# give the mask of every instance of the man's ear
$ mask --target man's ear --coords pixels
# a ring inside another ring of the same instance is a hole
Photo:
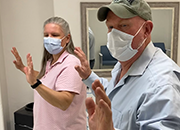
[[[152,21],[148,20],[147,22],[146,20],[145,33],[146,37],[150,35],[152,31],[153,27],[153,25]]]

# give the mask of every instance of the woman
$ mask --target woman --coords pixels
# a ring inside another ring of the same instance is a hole
[[[53,17],[44,22],[44,52],[42,60],[42,66],[40,72],[34,71],[33,68],[32,58],[30,54],[27,55],[27,66],[24,66],[20,57],[15,47],[12,48],[12,52],[16,59],[13,63],[15,64],[16,68],[22,71],[26,76],[27,81],[35,91],[34,92],[34,126],[33,130],[85,130],[86,128],[85,97],[86,99],[86,86],[82,82],[80,76],[73,66],[80,65],[80,61],[75,57],[74,52],[74,46],[72,40],[68,23],[63,19],[59,17]]]

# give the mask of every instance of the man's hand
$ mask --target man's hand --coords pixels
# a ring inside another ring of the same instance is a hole
[[[96,103],[95,104],[92,98],[87,98],[86,101],[86,106],[89,116],[89,124],[90,130],[114,130],[113,125],[112,119],[111,102],[107,96],[102,85],[99,81],[100,80],[96,80],[92,85],[93,91],[94,89],[96,99]]]
[[[79,59],[81,63],[81,66],[75,66],[75,68],[78,72],[80,76],[82,79],[86,79],[90,76],[91,72],[90,66],[88,60],[86,59],[86,55],[84,53],[79,47],[75,47],[75,48],[74,52]]]

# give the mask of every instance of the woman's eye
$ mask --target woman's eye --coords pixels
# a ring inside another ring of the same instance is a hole
[[[53,37],[59,37],[61,35],[56,34],[52,34]]]

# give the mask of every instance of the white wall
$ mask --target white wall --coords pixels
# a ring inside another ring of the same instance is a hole
[[[180,65],[180,50],[179,52],[180,48],[180,37],[178,37],[178,49],[177,60],[177,64]],[[174,1],[170,0],[158,0],[158,2],[180,2],[180,0],[172,0]],[[157,0],[145,0],[148,2],[157,2]],[[179,20],[179,33],[180,31],[180,18]],[[180,13],[180,8],[179,10],[179,15]]]
[[[9,120],[9,113],[8,98],[7,88],[6,81],[5,67],[4,62],[3,44],[2,43],[2,36],[1,21],[1,16],[0,19],[0,106],[1,111],[0,114],[1,112],[0,117],[0,122],[2,122],[0,128],[3,128],[2,130],[4,130],[5,127],[6,130],[10,129],[9,128],[8,126]],[[0,11],[0,17],[1,15],[1,9]],[[0,1],[0,5],[2,5],[1,3]],[[3,122],[4,121],[6,122]]]
[[[48,17],[54,16],[53,7],[53,1],[46,0],[0,0],[0,41],[0,74],[1,88],[2,92],[1,92],[0,96],[2,96],[3,110],[5,125],[5,130],[14,130],[14,112],[24,106],[28,103],[33,101],[33,91],[30,87],[26,80],[24,75],[19,71],[15,67],[13,63],[14,58],[11,52],[11,47],[16,46],[21,55],[25,64],[26,62],[26,54],[30,52],[32,55],[34,63],[34,68],[39,69],[40,67],[43,43],[42,41],[43,37],[42,38],[43,28],[43,23]]]
[[[110,2],[111,0],[81,0],[54,0],[54,12],[55,16],[60,16],[67,20],[70,26],[71,32],[73,36],[73,40],[75,45],[77,46],[81,46],[81,25],[80,8],[80,2]]]
[[[5,130],[14,130],[14,120],[13,113],[20,108],[33,100],[33,92],[29,85],[26,81],[25,77],[20,71],[16,70],[12,62],[14,58],[10,51],[13,46],[17,47],[17,48],[21,55],[24,62],[26,61],[26,55],[29,51],[32,55],[35,69],[39,70],[41,61],[42,47],[42,25],[45,20],[51,16],[61,16],[69,22],[73,39],[76,46],[81,46],[81,32],[80,9],[80,2],[109,2],[112,0],[52,0],[54,1],[46,0],[30,0],[32,1],[24,0],[0,0],[0,77],[1,91],[0,95],[2,99],[3,111]],[[180,65],[180,57],[178,53],[178,62]],[[0,123],[2,118],[0,114]],[[179,2],[180,0],[173,0]],[[178,49],[180,51],[180,44]],[[151,1],[157,1],[155,0],[148,0]],[[0,107],[1,105],[1,99],[0,101]],[[169,1],[165,0],[163,1]]]
[[[4,118],[3,112],[2,99],[0,95],[0,126],[1,130],[4,130],[4,119],[3,116]],[[1,88],[1,81],[0,83],[0,88]],[[0,89],[0,93],[1,93],[1,89]]]

